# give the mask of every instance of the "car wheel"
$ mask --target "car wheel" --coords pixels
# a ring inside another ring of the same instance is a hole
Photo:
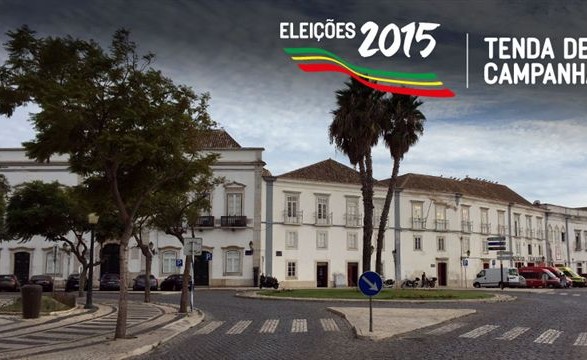
[[[481,288],[480,283],[476,282],[472,285],[476,288],[480,288],[480,286]]]

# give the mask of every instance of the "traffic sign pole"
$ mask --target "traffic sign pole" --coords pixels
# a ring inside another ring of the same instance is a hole
[[[372,297],[376,295],[382,290],[383,282],[380,275],[375,272],[371,271],[367,271],[360,276],[358,283],[360,291],[365,295],[369,297],[369,331],[373,333],[373,326],[372,303]]]

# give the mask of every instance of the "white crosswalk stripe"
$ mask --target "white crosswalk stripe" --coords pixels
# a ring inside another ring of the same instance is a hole
[[[432,335],[441,335],[455,330],[464,326],[466,324],[462,323],[452,323],[433,330],[428,332],[427,333],[427,334]]]
[[[298,333],[307,332],[307,320],[305,319],[295,319],[292,321],[291,332],[294,333]]]
[[[574,346],[587,346],[587,333],[580,333],[575,342],[574,341]]]
[[[525,327],[515,327],[500,336],[495,339],[503,340],[507,340],[509,341],[513,340],[524,333],[530,329],[531,328]]]
[[[340,331],[340,330],[334,319],[330,318],[326,319],[320,319],[321,324],[324,331],[334,331],[332,332]]]
[[[500,326],[492,325],[484,325],[466,333],[459,336],[459,337],[468,338],[477,338],[486,334],[498,328]]]
[[[259,333],[274,333],[279,323],[279,320],[277,319],[269,319],[271,320],[266,320],[263,325],[259,331]]]
[[[231,335],[236,334],[240,334],[253,322],[250,320],[242,320],[238,322],[233,326],[233,327],[226,332],[226,334],[230,334]]]
[[[555,330],[553,329],[549,329],[544,332],[535,340],[534,341],[535,343],[546,344],[552,344],[562,333],[562,331]]]
[[[202,328],[195,332],[195,334],[209,334],[215,330],[223,324],[224,324],[224,321],[213,321],[211,322]]]

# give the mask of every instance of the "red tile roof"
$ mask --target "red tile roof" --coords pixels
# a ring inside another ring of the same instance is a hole
[[[277,176],[277,178],[306,180],[333,183],[356,184],[360,185],[361,184],[359,172],[345,165],[330,159],[329,159]]]
[[[459,193],[465,196],[471,196],[485,199],[489,199],[503,202],[520,204],[529,206],[533,204],[506,186],[488,181],[469,178],[456,179],[410,173],[398,177],[397,187],[400,188],[435,192],[452,193]],[[390,180],[388,179],[378,182],[378,185],[386,186]]]
[[[210,130],[208,135],[202,140],[202,147],[205,149],[238,149],[242,146],[228,134],[225,130],[221,129],[217,129],[215,130]]]

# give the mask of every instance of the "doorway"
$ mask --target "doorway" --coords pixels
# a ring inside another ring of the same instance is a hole
[[[437,265],[437,269],[438,285],[441,286],[446,286],[447,284],[447,263],[445,262],[438,262]]]
[[[195,285],[202,286],[209,286],[209,261],[206,259],[211,259],[211,253],[207,251],[202,251],[201,255],[195,257],[195,272],[194,281]]]
[[[320,262],[318,263],[317,264],[316,271],[317,287],[328,287],[328,263],[324,262]]]
[[[358,263],[354,262],[352,262],[347,264],[347,286],[351,287],[355,287],[357,286],[358,278]]]
[[[116,244],[108,244],[103,247],[100,257],[102,262],[100,268],[100,278],[106,273],[120,274],[120,268],[119,253],[120,245]]]
[[[14,254],[14,274],[18,279],[21,285],[28,283],[30,267],[30,253],[26,252],[18,252]]]

